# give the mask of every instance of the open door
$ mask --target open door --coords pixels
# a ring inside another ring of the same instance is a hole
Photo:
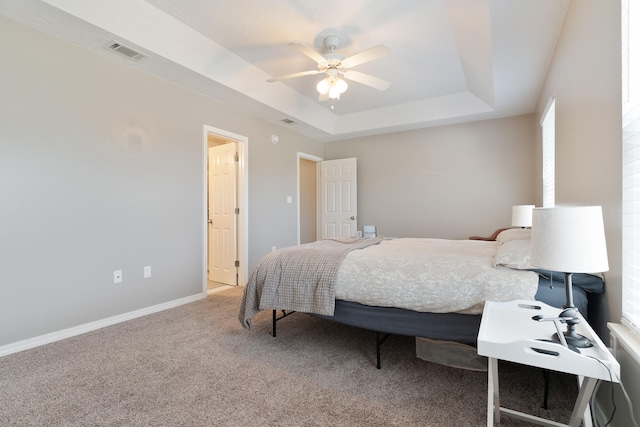
[[[357,226],[357,165],[356,158],[320,161],[321,172],[320,176],[321,196],[321,222],[322,238],[345,237],[356,236]]]
[[[208,233],[209,239],[208,258],[208,280],[229,285],[237,285],[237,249],[236,245],[237,227],[236,167],[237,163],[237,148],[235,142],[231,142],[208,148]]]

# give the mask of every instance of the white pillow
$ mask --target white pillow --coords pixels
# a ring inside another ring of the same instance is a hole
[[[527,228],[528,229],[516,228],[510,228],[499,233],[496,238],[496,242],[500,245],[514,240],[525,240],[529,241],[531,237],[531,229]]]
[[[530,240],[511,240],[498,246],[494,261],[494,267],[505,267],[515,269],[530,269],[535,268],[530,265]]]

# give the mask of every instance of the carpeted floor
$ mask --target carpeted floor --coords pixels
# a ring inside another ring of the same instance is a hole
[[[366,426],[486,426],[487,373],[441,366],[416,358],[414,338],[392,335],[382,346],[382,370],[375,369],[375,333],[296,313],[278,323],[278,338],[271,337],[270,311],[256,315],[252,331],[244,330],[236,318],[243,287],[216,293],[203,300],[44,346],[0,358],[0,426]],[[577,393],[575,377],[552,373],[549,410],[542,409],[543,376],[540,370],[502,362],[500,366],[501,405],[567,423]],[[525,426],[530,424],[503,417],[502,426]]]

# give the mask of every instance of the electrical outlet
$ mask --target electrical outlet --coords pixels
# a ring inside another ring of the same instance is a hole
[[[121,283],[123,280],[122,270],[117,270],[113,272],[113,278],[114,284],[117,283]]]
[[[272,246],[272,251],[276,251],[276,246]]]
[[[143,277],[146,278],[150,278],[151,276],[151,266],[145,266],[144,269]]]

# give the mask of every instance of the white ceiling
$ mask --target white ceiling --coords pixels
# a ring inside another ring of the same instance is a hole
[[[40,0],[24,1],[0,0],[0,14],[222,101],[273,123],[277,123],[318,140],[325,141],[460,122],[524,114],[534,111],[568,6],[569,0],[264,0]],[[358,66],[354,69],[390,81],[390,89],[380,91],[353,81],[331,110],[331,101],[319,102],[315,86],[323,75],[308,76],[272,83],[265,82],[268,78],[317,68],[316,63],[287,44],[294,41],[321,51],[324,37],[330,34],[340,36],[339,52],[347,57],[382,43],[391,49],[391,55]],[[145,53],[149,58],[136,63],[103,48],[114,40]],[[294,124],[284,124],[281,119],[292,119]]]

